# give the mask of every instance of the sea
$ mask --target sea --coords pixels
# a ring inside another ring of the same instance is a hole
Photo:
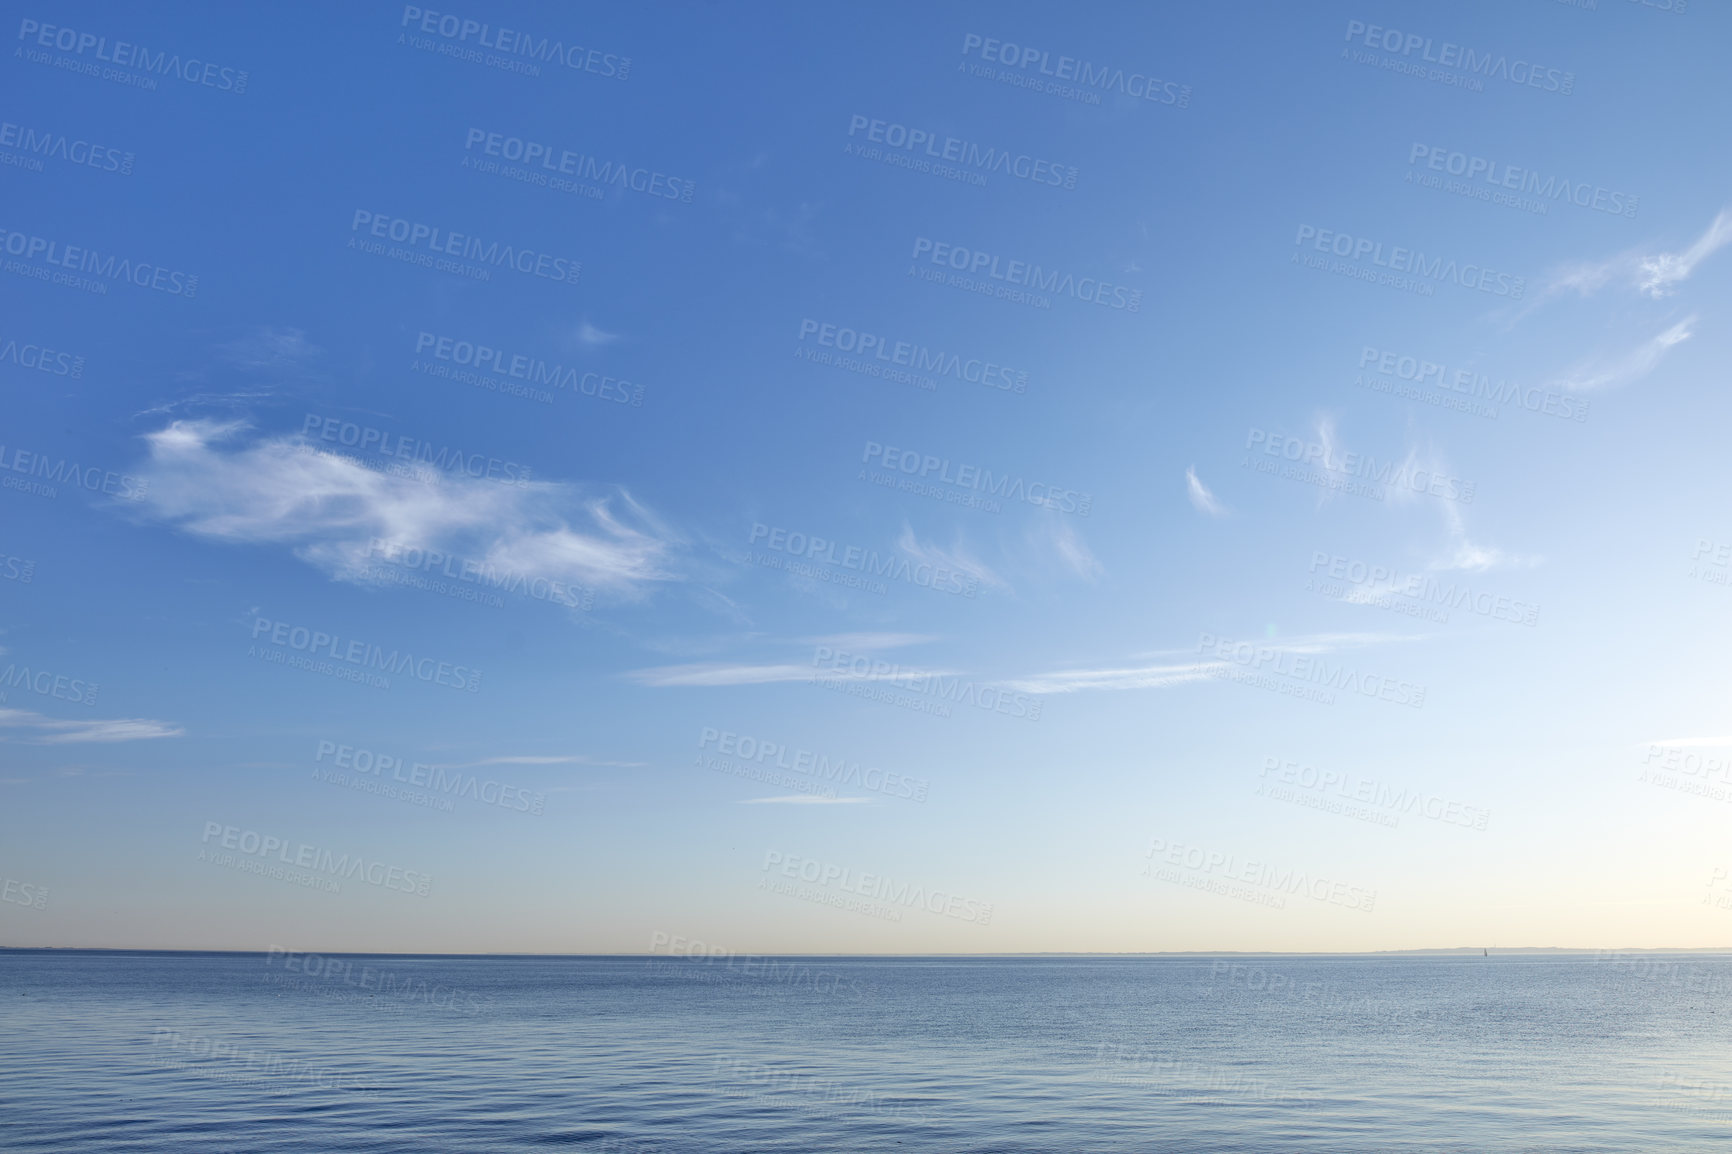
[[[1619,953],[1419,956],[673,957],[318,955],[273,948],[264,954],[0,949],[0,1150],[68,1152],[606,1152],[1133,1152],[1732,1151],[1732,955]]]

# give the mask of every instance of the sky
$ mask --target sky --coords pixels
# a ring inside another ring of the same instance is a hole
[[[0,945],[420,952],[938,953],[1708,947],[1732,945],[1731,519],[1725,481],[1732,160],[1721,147],[1726,13],[1683,2],[1324,3],[1300,5],[665,5],[277,6],[11,5],[0,128],[0,876]]]

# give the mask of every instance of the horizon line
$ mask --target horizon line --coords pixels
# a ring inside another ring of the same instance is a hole
[[[733,951],[723,955],[631,952],[580,953],[518,951],[514,952],[380,951],[341,949],[288,949],[279,945],[256,949],[177,947],[89,946],[0,946],[0,952],[204,954],[265,955],[283,953],[346,956],[454,958],[566,958],[722,960],[743,957],[786,958],[894,958],[898,959],[1025,958],[1295,957],[1363,957],[1433,955],[1469,955],[1477,948],[1489,955],[1489,946],[1430,947],[1390,950],[1330,951],[1234,950],[1139,951],[1015,951],[948,953],[933,952],[905,953],[790,952],[765,953]],[[1732,945],[1724,946],[1587,947],[1565,946],[1499,947],[1500,955],[1524,954],[1693,953],[1732,953]]]

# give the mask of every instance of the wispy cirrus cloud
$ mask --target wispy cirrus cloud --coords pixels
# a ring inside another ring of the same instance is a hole
[[[582,755],[503,755],[466,762],[442,764],[437,768],[474,768],[498,765],[533,766],[580,765],[603,767],[634,768],[647,767],[647,762],[624,762],[593,759]]]
[[[1006,682],[1008,687],[1019,692],[1035,694],[1055,694],[1099,690],[1159,689],[1213,678],[1228,667],[1227,662],[1194,661],[1181,663],[1145,664],[1116,664],[1099,667],[1053,671]]]
[[[208,413],[214,410],[238,413],[255,410],[259,404],[275,396],[277,390],[270,385],[242,386],[233,390],[217,393],[197,393],[152,405],[136,413],[135,417],[173,417],[177,414],[194,412]]]
[[[1307,446],[1302,465],[1334,478],[1340,483],[1320,486],[1316,507],[1320,509],[1332,500],[1353,490],[1354,485],[1363,485],[1373,473],[1371,454],[1349,453],[1344,447],[1333,415],[1321,412],[1312,422],[1316,444]],[[1393,477],[1411,476],[1419,461],[1418,448],[1410,445],[1399,464],[1376,458]],[[1384,485],[1385,499],[1392,505],[1402,504],[1415,495],[1408,486],[1398,483]]]
[[[184,387],[216,378],[221,382],[215,387],[156,402],[135,415],[141,417],[174,417],[184,414],[245,414],[278,396],[285,388],[285,378],[294,383],[326,379],[327,374],[317,365],[322,352],[300,329],[288,326],[261,326],[213,347],[215,373],[196,363],[173,374],[173,379]]]
[[[1722,209],[1706,230],[1691,246],[1680,252],[1661,252],[1641,257],[1638,263],[1637,290],[1657,299],[1669,294],[1677,284],[1689,278],[1701,262],[1732,240],[1732,211]]]
[[[1193,466],[1186,469],[1187,494],[1192,506],[1200,512],[1213,517],[1223,517],[1228,515],[1228,510],[1198,476]]]
[[[845,679],[860,676],[849,672],[811,663],[710,661],[661,666],[630,671],[624,675],[633,682],[651,687],[748,685],[804,681],[821,671],[827,678]],[[940,640],[935,635],[882,631],[862,631],[795,639],[801,644],[815,646],[854,657]],[[879,661],[880,668],[893,668],[902,676],[917,676],[927,672],[939,676],[954,676],[952,671],[928,670]],[[861,680],[873,679],[870,670]]]
[[[1463,516],[1460,510],[1454,503],[1442,502],[1441,506],[1450,538],[1449,551],[1431,562],[1427,567],[1434,571],[1452,571],[1483,572],[1505,568],[1531,568],[1541,563],[1538,557],[1513,554],[1499,548],[1474,542],[1468,538]]]
[[[921,562],[973,577],[981,587],[1009,589],[1009,585],[983,562],[974,557],[959,539],[948,549],[919,540],[911,526],[905,522],[896,545],[907,555]]]
[[[0,708],[0,730],[20,731],[19,740],[27,744],[114,743],[182,736],[185,729],[169,723],[147,719],[67,720],[53,719],[27,710]]]
[[[1320,468],[1323,472],[1338,474],[1345,480],[1347,476],[1344,466],[1344,460],[1333,417],[1326,414],[1318,416],[1314,424],[1315,435],[1321,450]],[[1319,509],[1339,493],[1333,488],[1323,487],[1318,494],[1317,505]]]
[[[591,347],[602,347],[613,343],[621,339],[620,334],[605,331],[592,324],[586,319],[579,323],[575,336],[579,343]]]
[[[1197,650],[1159,650],[1127,661],[1047,672],[1005,682],[1008,687],[1023,693],[1046,694],[1167,688],[1213,679],[1234,666],[1232,662],[1210,658],[1201,645]],[[1416,640],[1414,635],[1371,633],[1322,633],[1246,642],[1271,652],[1311,656],[1387,643]]]
[[[1007,563],[1018,576],[1043,581],[1056,575],[1061,578],[1078,578],[1093,583],[1105,573],[1105,568],[1090,548],[1077,521],[1055,510],[1049,509],[1034,514],[1024,524],[1017,538],[1000,540],[1007,546],[1004,554]],[[1013,588],[1008,580],[999,579],[1000,586],[1008,591]],[[981,585],[989,583],[982,577]]]
[[[809,664],[757,664],[712,662],[654,667],[630,671],[625,676],[632,681],[649,687],[724,686],[767,684],[808,680],[814,675],[815,667]]]
[[[1373,468],[1372,454],[1350,452],[1344,448],[1334,415],[1321,412],[1314,420],[1313,426],[1318,454],[1314,461],[1309,446],[1301,464],[1338,479],[1341,485],[1322,486],[1318,496],[1318,508],[1349,491],[1352,484],[1366,482],[1368,477],[1382,474]],[[1420,465],[1420,453],[1417,445],[1409,445],[1400,461],[1394,462],[1378,457],[1375,462],[1382,464],[1393,478],[1411,477]],[[1418,496],[1408,484],[1384,483],[1384,500],[1391,505],[1404,505]]]
[[[1104,573],[1104,568],[1093,554],[1074,525],[1054,514],[1046,519],[1045,533],[1048,546],[1063,566],[1073,574],[1087,581],[1094,581]]]
[[[1622,286],[1653,299],[1661,299],[1672,294],[1709,257],[1732,240],[1732,210],[1722,209],[1699,238],[1684,249],[1677,251],[1632,249],[1606,260],[1580,262],[1565,266],[1553,275],[1536,296],[1535,303],[1569,291],[1585,298],[1610,285]]]
[[[870,650],[896,648],[933,642],[940,639],[935,635],[889,632],[854,632],[801,639],[807,643],[851,650]]]
[[[652,583],[674,580],[666,565],[677,538],[622,489],[593,490],[566,483],[538,481],[516,486],[448,473],[409,477],[372,471],[350,458],[319,450],[297,435],[254,437],[243,422],[177,421],[144,437],[150,457],[140,471],[150,482],[141,513],[202,538],[236,544],[278,544],[338,579],[367,583],[374,543],[472,558],[502,571],[575,582],[620,593],[636,594]]]
[[[1194,650],[1177,649],[1153,651],[1106,664],[1055,670],[996,682],[1013,691],[1034,694],[1056,694],[1105,690],[1159,689],[1216,678],[1233,666],[1231,661],[1210,657],[1207,647],[1201,644]],[[820,671],[825,677],[863,681],[967,676],[961,670],[925,669],[874,661],[862,667],[860,663],[836,670],[791,663],[703,663],[640,669],[625,675],[634,682],[653,687],[688,686],[725,686],[805,681]],[[1271,653],[1313,656],[1383,644],[1424,639],[1422,635],[1363,632],[1332,632],[1253,640],[1246,643]]]
[[[1585,392],[1621,386],[1643,378],[1653,371],[1672,348],[1691,338],[1698,317],[1692,314],[1623,354],[1590,358],[1578,363],[1553,382],[1556,387],[1575,392]]]
[[[906,678],[961,676],[956,670],[934,669],[895,665],[893,674],[873,673],[870,668],[864,673],[811,663],[766,663],[760,664],[715,662],[654,667],[631,671],[624,675],[635,683],[651,687],[711,687],[781,683],[806,681],[818,674],[830,679],[871,681],[884,677]]]
[[[1314,655],[1420,640],[1423,635],[1376,632],[1327,632],[1255,640],[1254,644],[1277,651],[1305,655]],[[1247,637],[1239,641],[1251,641]]]

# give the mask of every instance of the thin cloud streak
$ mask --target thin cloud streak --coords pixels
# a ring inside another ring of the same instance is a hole
[[[183,728],[164,722],[149,719],[69,720],[52,719],[28,710],[0,708],[0,729],[17,729],[35,731],[34,735],[23,739],[26,744],[113,743],[181,736],[185,732]]]
[[[1682,253],[1659,253],[1641,259],[1639,266],[1640,277],[1637,289],[1656,299],[1669,294],[1674,286],[1689,277],[1701,262],[1732,240],[1732,211],[1723,209],[1700,238]]]
[[[585,345],[593,347],[605,346],[620,340],[620,334],[604,331],[586,320],[580,323],[576,333],[578,341]]]
[[[919,541],[910,525],[905,523],[896,545],[907,555],[926,564],[974,577],[980,586],[1008,589],[1009,585],[986,565],[971,556],[959,541],[949,550]]]
[[[1117,667],[1060,671],[1035,675],[1027,679],[1006,681],[1006,686],[1018,692],[1033,694],[1059,694],[1095,690],[1157,689],[1213,679],[1230,666],[1225,662],[1203,662],[1187,664]]]
[[[1059,558],[1072,573],[1085,580],[1094,581],[1102,575],[1104,570],[1073,525],[1067,522],[1056,520],[1056,513],[1049,526],[1049,536],[1052,548]]]
[[[860,650],[888,649],[928,643],[941,639],[937,635],[887,632],[855,632],[802,639],[805,643],[855,651]]]
[[[1529,309],[1552,296],[1572,291],[1581,297],[1587,297],[1614,283],[1619,283],[1653,299],[1661,299],[1672,294],[1680,284],[1689,278],[1701,263],[1732,240],[1732,210],[1722,209],[1699,238],[1681,252],[1631,250],[1604,261],[1579,262],[1561,269],[1536,296]]]
[[[1233,663],[1221,660],[1207,660],[1201,648],[1194,650],[1161,650],[1146,656],[1153,657],[1192,656],[1190,661],[1141,665],[1123,665],[1051,671],[1004,683],[1011,689],[1031,694],[1057,694],[1101,690],[1161,689],[1213,679],[1233,667]],[[1397,641],[1421,640],[1423,636],[1373,633],[1331,633],[1300,636],[1288,639],[1223,639],[1278,653],[1317,655]]]
[[[898,666],[890,673],[855,673],[848,669],[835,670],[815,664],[755,664],[696,663],[683,665],[656,667],[631,671],[624,675],[635,683],[655,688],[701,686],[706,687],[769,684],[806,681],[820,674],[828,679],[868,681],[872,680],[963,676],[956,671],[923,669]]]
[[[1656,335],[1621,357],[1609,359],[1604,358],[1582,362],[1554,382],[1555,386],[1573,392],[1587,392],[1624,385],[1647,377],[1672,348],[1691,338],[1698,316],[1692,315]]]
[[[641,768],[648,766],[643,762],[622,762],[592,759],[582,755],[508,755],[486,758],[470,762],[442,764],[435,768],[472,768],[499,765],[540,766],[563,765],[580,765],[600,767]]]
[[[1228,511],[1197,475],[1194,466],[1186,468],[1187,493],[1192,506],[1200,512],[1213,517],[1223,517],[1228,515]]]
[[[1528,568],[1539,564],[1539,558],[1514,555],[1492,546],[1481,545],[1468,539],[1462,512],[1452,503],[1444,502],[1442,508],[1450,536],[1451,550],[1447,556],[1433,560],[1427,567],[1430,571],[1451,571],[1484,572],[1500,568]]]
[[[627,678],[639,684],[653,687],[710,686],[729,686],[779,683],[808,680],[816,671],[816,667],[809,665],[783,664],[756,665],[746,664],[695,663],[635,670],[626,674]]]

